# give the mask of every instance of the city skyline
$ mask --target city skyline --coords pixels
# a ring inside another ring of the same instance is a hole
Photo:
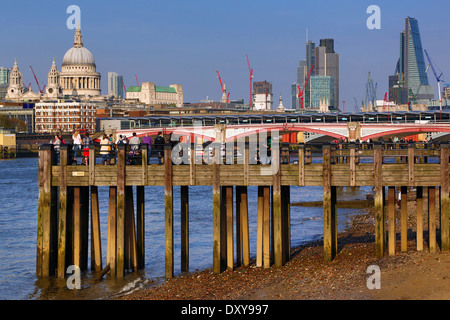
[[[285,107],[289,108],[291,84],[296,81],[299,61],[305,59],[306,28],[311,39],[333,38],[341,59],[340,100],[346,100],[346,112],[354,109],[354,98],[360,104],[364,97],[368,72],[378,84],[377,96],[380,100],[388,90],[388,77],[392,74],[399,55],[398,36],[403,30],[405,17],[411,16],[419,21],[423,46],[446,77],[450,72],[446,57],[450,44],[447,39],[448,27],[435,21],[443,20],[450,5],[443,1],[422,2],[416,1],[400,1],[394,4],[384,1],[351,4],[348,0],[341,3],[326,1],[316,4],[287,1],[280,3],[265,1],[231,1],[225,4],[201,1],[189,4],[174,0],[170,5],[159,3],[136,1],[134,6],[108,1],[108,5],[83,1],[72,2],[64,1],[53,4],[47,2],[31,3],[19,1],[4,4],[4,11],[9,13],[2,18],[0,31],[3,47],[0,51],[0,66],[11,68],[16,57],[25,82],[36,92],[38,87],[28,66],[33,67],[40,83],[45,83],[54,56],[60,70],[64,53],[73,45],[72,41],[75,30],[66,28],[67,7],[73,3],[81,8],[81,26],[85,44],[95,56],[98,71],[102,74],[102,94],[108,94],[107,73],[114,72],[123,75],[126,87],[136,85],[135,74],[140,82],[148,81],[167,85],[174,83],[182,83],[186,102],[197,102],[208,97],[219,102],[222,94],[215,70],[219,70],[232,100],[242,98],[249,102],[247,54],[254,72],[254,81],[269,81],[273,83],[273,93],[275,97],[282,95]],[[367,6],[377,4],[381,10],[381,30],[369,30],[366,26]],[[437,88],[434,76],[429,72],[429,83]]]

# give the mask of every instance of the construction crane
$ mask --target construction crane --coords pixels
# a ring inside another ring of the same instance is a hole
[[[442,96],[441,85],[441,81],[442,83],[446,82],[442,79],[443,73],[441,72],[442,73],[438,76],[435,69],[433,64],[426,50],[424,50],[424,51],[426,55],[435,77],[438,84],[438,89],[440,105],[440,109],[442,112]]]
[[[126,87],[124,81],[122,81],[123,85],[123,88],[124,92],[123,94],[126,98]]]
[[[136,82],[138,87],[139,87],[139,83],[137,75],[135,73]]]
[[[253,109],[253,97],[252,93],[253,81],[254,74],[253,76],[253,69],[251,68],[249,60],[248,55],[246,55],[249,70],[250,78],[250,98],[249,103],[250,109]]]
[[[216,73],[217,72],[221,88],[222,92],[222,102],[227,103],[229,103],[229,97],[230,93],[229,92],[227,96],[225,85],[224,87],[224,84],[222,82],[219,71],[217,69]]]
[[[44,93],[43,88],[42,90],[40,86],[37,78],[31,65],[30,68],[32,72],[38,87],[40,93]]]
[[[314,63],[309,71],[307,78],[304,84],[303,88],[302,90],[298,84],[297,88],[298,86],[298,98],[300,98],[301,108],[301,113],[304,107],[304,91],[309,81],[310,77],[311,74],[315,64]]]

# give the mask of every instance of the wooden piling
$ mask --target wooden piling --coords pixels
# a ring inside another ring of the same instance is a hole
[[[385,243],[385,226],[384,203],[384,188],[382,184],[382,167],[383,163],[382,154],[382,144],[374,144],[374,156],[373,160],[374,164],[374,196],[375,218],[375,249],[377,257],[382,257],[386,246]]]
[[[174,243],[173,220],[173,195],[172,172],[172,161],[171,157],[172,151],[170,143],[164,146],[164,165],[165,175],[164,179],[165,201],[165,275],[166,279],[171,279],[174,275]]]
[[[181,272],[189,272],[189,186],[181,186],[180,188],[181,222]]]
[[[434,253],[437,251],[436,234],[436,225],[435,221],[436,217],[435,215],[436,203],[435,195],[436,197],[436,191],[435,187],[428,187],[428,239],[429,237],[428,242],[430,252]]]
[[[388,252],[390,256],[391,256],[395,255],[396,249],[396,234],[395,213],[395,205],[396,201],[395,192],[395,187],[389,185],[388,190]]]
[[[38,211],[37,247],[36,264],[36,275],[45,277],[50,275],[54,272],[51,269],[51,249],[52,245],[51,240],[51,215],[53,198],[51,181],[52,177],[53,149],[53,145],[43,145],[39,151],[39,188]]]
[[[136,222],[137,244],[138,266],[139,269],[143,269],[145,266],[145,186],[136,186]]]
[[[99,203],[98,194],[98,186],[91,186],[91,239],[93,251],[92,249],[91,254],[91,263],[94,265],[90,268],[94,270],[99,273],[102,269],[102,258],[101,241],[100,222]]]
[[[408,195],[406,186],[402,186],[401,189],[401,218],[400,216],[401,224],[401,251],[406,253],[407,249],[407,222],[408,218],[407,203],[407,199]]]
[[[441,252],[450,252],[450,227],[449,220],[450,216],[449,193],[449,144],[441,144],[440,148],[441,148],[440,160],[441,174],[440,199],[440,223],[441,245]]]
[[[126,204],[125,197],[125,187],[126,167],[125,163],[126,159],[126,145],[118,145],[117,168],[117,207],[116,230],[116,277],[120,278],[124,277],[125,273],[125,222],[126,224],[125,217]]]
[[[423,187],[419,186],[417,187],[416,188],[416,239],[417,251],[423,251]]]
[[[218,161],[218,154],[213,156],[216,161],[212,164],[212,174],[213,204],[213,269],[214,273],[219,274],[221,271],[221,223],[222,201],[221,197],[220,176],[220,169]]]
[[[67,228],[67,201],[68,203],[67,194],[67,177],[68,151],[68,145],[61,145],[60,150],[60,176],[59,199],[59,212],[58,217],[59,221],[58,226],[58,258],[57,273],[57,277],[61,278],[65,278],[66,264],[66,250]]]
[[[281,267],[283,264],[283,252],[282,229],[282,211],[281,188],[281,182],[280,159],[280,153],[279,146],[278,142],[272,144],[272,153],[273,183],[273,194],[272,192],[273,199],[272,203],[273,213],[273,233],[274,255],[274,267]]]
[[[270,222],[271,222],[270,215],[271,208],[270,203],[271,194],[270,191],[270,187],[264,185],[263,190],[263,264],[264,268],[270,268],[270,229],[271,231]]]
[[[336,198],[336,187],[331,186],[331,154],[330,145],[324,145],[322,150],[323,152],[323,236],[324,256],[324,260],[328,262],[332,261],[336,254],[337,243],[336,242],[336,208],[335,204]]]
[[[258,186],[257,193],[258,191],[257,198],[258,196],[257,203],[257,235],[256,258],[256,266],[258,267],[262,267],[263,265],[263,231],[264,209],[264,187],[260,186]]]
[[[227,270],[233,270],[234,266],[234,252],[233,229],[233,187],[227,186],[225,187],[226,197],[226,216],[227,234],[226,239],[227,237],[227,250],[226,248],[227,256]]]
[[[298,146],[298,181],[299,181],[298,185],[301,186],[305,186],[305,145],[302,143],[301,142]]]
[[[117,234],[116,230],[117,220],[117,187],[111,186],[109,189],[109,200],[108,223],[107,248],[107,265],[110,265],[110,272],[111,276],[116,277],[116,244]]]

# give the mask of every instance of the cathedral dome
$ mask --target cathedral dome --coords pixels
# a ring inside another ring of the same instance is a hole
[[[84,65],[95,66],[95,62],[94,58],[92,54],[87,48],[83,47],[73,47],[66,52],[63,58],[62,65],[62,66],[73,65]]]

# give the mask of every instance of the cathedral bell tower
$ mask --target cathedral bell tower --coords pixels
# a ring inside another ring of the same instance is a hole
[[[14,65],[11,71],[10,76],[10,81],[5,98],[7,100],[16,100],[20,98],[23,94],[25,90],[24,91],[22,76],[21,72],[20,72],[17,64],[17,60],[15,59]]]
[[[61,96],[62,96],[62,89],[60,85],[60,75],[55,62],[55,61],[54,57],[53,60],[51,68],[48,74],[48,82],[46,92],[46,97],[51,98],[57,98]]]

